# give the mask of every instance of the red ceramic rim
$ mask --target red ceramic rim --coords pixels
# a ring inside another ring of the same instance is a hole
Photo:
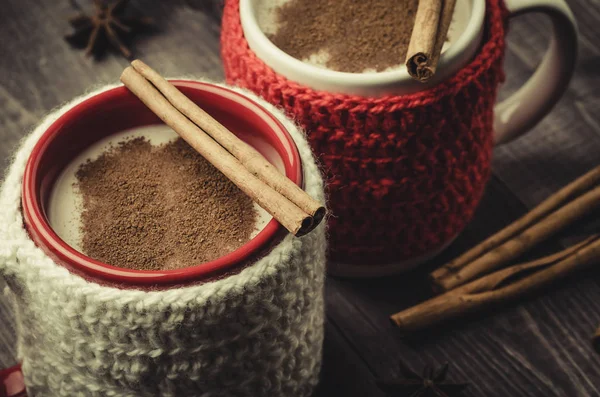
[[[184,282],[197,281],[240,264],[266,246],[282,227],[274,218],[253,238],[241,247],[231,253],[212,261],[181,269],[158,271],[131,270],[110,265],[93,259],[72,248],[53,231],[44,212],[39,191],[38,171],[42,156],[49,145],[60,133],[61,127],[68,121],[78,117],[83,109],[93,108],[103,101],[117,101],[125,95],[133,95],[124,87],[117,87],[98,94],[78,104],[64,114],[47,129],[36,144],[27,162],[24,175],[22,195],[23,215],[26,228],[35,243],[58,263],[87,278],[98,279],[128,285],[174,284]],[[172,80],[175,86],[195,89],[219,95],[229,102],[243,105],[244,117],[259,117],[270,126],[270,130],[262,131],[266,140],[270,143],[280,156],[284,164],[286,176],[302,187],[302,171],[300,157],[295,143],[287,130],[274,116],[261,106],[247,97],[229,89],[211,84],[194,81],[180,80]]]
[[[12,367],[6,369],[0,370],[0,396],[13,397],[27,397],[26,389],[23,376],[21,369],[21,365],[19,364]]]

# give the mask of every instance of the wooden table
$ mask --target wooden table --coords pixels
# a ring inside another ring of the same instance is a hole
[[[526,136],[495,151],[494,172],[485,196],[472,223],[448,250],[425,269],[409,274],[377,280],[357,281],[329,278],[326,291],[327,317],[324,364],[318,396],[384,396],[374,383],[376,378],[397,376],[400,361],[419,372],[426,363],[452,362],[450,379],[472,383],[465,396],[580,396],[600,396],[600,358],[590,347],[590,338],[600,321],[600,289],[598,272],[590,271],[572,278],[526,301],[446,325],[412,340],[404,340],[389,322],[389,314],[419,302],[429,295],[423,280],[427,271],[454,256],[515,219],[556,190],[600,162],[600,28],[600,2],[589,0],[569,0],[580,26],[580,57],[575,77],[567,93],[549,116]],[[5,0],[0,12],[0,153],[4,170],[18,142],[49,110],[99,84],[116,81],[128,61],[113,54],[97,62],[70,48],[61,37],[70,29],[65,19],[78,5],[90,7],[86,0],[57,1]],[[192,75],[222,81],[223,73],[219,56],[219,10],[202,0],[145,1],[133,3],[160,21],[160,33],[141,37],[135,44],[136,54],[168,76]],[[509,92],[522,84],[539,62],[550,33],[550,26],[542,18],[524,17],[512,22],[506,62],[508,79],[503,92]],[[6,299],[0,295],[0,368],[16,363],[14,317]],[[545,244],[530,255],[538,255],[559,249],[569,242],[557,239]],[[597,214],[578,225],[576,230],[599,229]]]

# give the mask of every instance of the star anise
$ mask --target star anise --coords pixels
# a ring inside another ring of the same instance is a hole
[[[83,14],[79,14],[69,18],[69,22],[75,30],[64,38],[74,47],[81,48],[85,47],[85,51],[88,56],[94,54],[99,57],[104,51],[108,44],[117,49],[125,58],[131,58],[132,54],[130,50],[123,41],[123,36],[130,35],[137,29],[154,26],[153,20],[148,17],[130,17],[125,15],[125,10],[130,0],[117,0],[109,4],[102,0],[94,0],[94,15],[90,16]]]
[[[422,375],[419,375],[410,369],[401,365],[400,371],[404,379],[381,380],[377,381],[378,386],[385,392],[390,395],[394,395],[400,397],[454,397],[461,393],[469,384],[461,384],[445,383],[445,379],[448,371],[449,364],[445,363],[439,370],[435,371],[429,366],[425,366]]]

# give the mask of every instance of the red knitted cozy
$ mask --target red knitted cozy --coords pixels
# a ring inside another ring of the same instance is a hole
[[[319,158],[328,177],[329,189],[329,206],[333,214],[329,219],[331,256],[336,261],[401,261],[424,255],[439,248],[452,239],[465,227],[481,197],[489,175],[493,142],[493,109],[498,84],[504,79],[502,64],[505,45],[505,24],[507,13],[501,0],[487,0],[484,43],[474,60],[451,78],[429,90],[409,95],[372,98],[317,91],[289,80],[273,71],[250,50],[244,37],[240,23],[238,0],[227,0],[224,11],[221,41],[223,61],[228,82],[250,89],[272,103],[285,109],[288,114],[304,126],[313,149]]]

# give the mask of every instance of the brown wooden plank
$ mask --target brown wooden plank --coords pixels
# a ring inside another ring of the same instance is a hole
[[[375,382],[375,378],[366,365],[356,353],[352,346],[347,342],[340,332],[331,321],[327,320],[323,356],[323,366],[321,372],[321,379],[314,396],[319,397],[341,396],[350,397],[383,397],[384,395],[378,388]]]

